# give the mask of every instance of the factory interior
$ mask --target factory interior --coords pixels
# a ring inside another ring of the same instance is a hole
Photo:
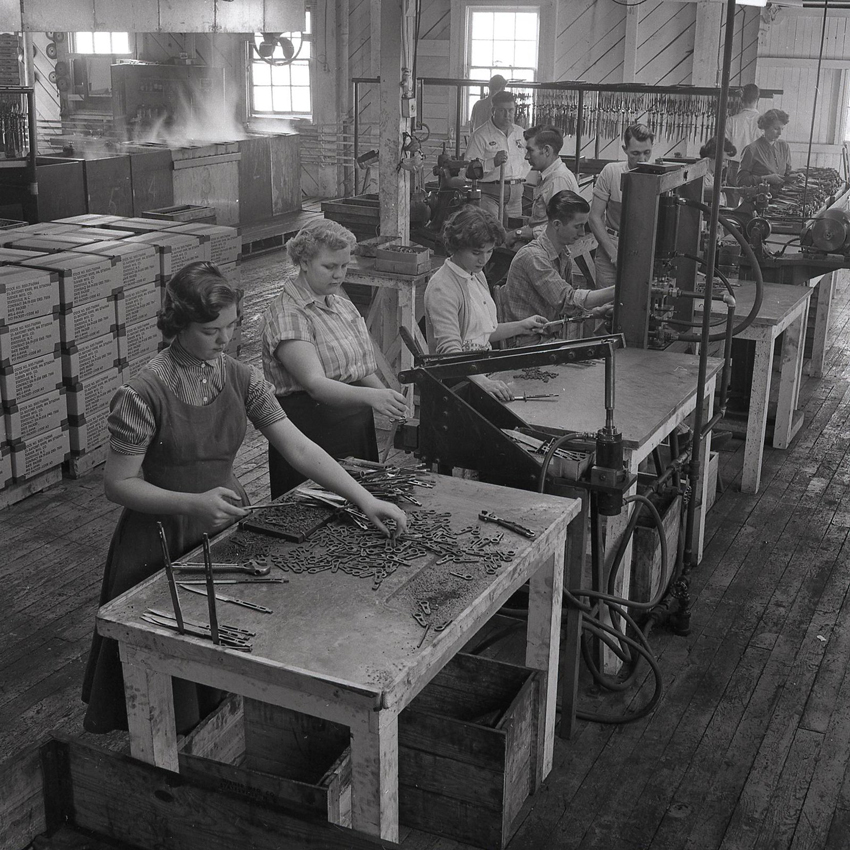
[[[0,574],[6,602],[0,635],[0,850],[390,850],[850,850],[850,147],[850,1],[808,0],[0,0]]]

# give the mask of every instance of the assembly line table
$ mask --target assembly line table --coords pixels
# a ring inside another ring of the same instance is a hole
[[[433,476],[434,489],[415,488],[423,509],[450,513],[454,531],[476,523],[479,510],[487,509],[528,526],[538,533],[532,541],[506,530],[505,542],[516,554],[493,575],[473,565],[473,580],[456,582],[451,623],[440,633],[430,629],[420,647],[423,630],[413,617],[405,591],[418,582],[445,583],[453,564],[437,565],[438,554],[412,562],[388,576],[376,592],[370,580],[328,570],[314,574],[287,572],[288,584],[236,585],[237,595],[273,609],[271,616],[224,603],[218,604],[218,620],[257,632],[252,653],[234,651],[145,622],[139,616],[148,608],[172,610],[164,570],[99,609],[98,632],[119,642],[125,682],[131,753],[137,759],[178,772],[178,753],[170,678],[179,677],[350,726],[351,738],[353,829],[398,841],[398,715],[525,581],[531,582],[525,664],[543,672],[537,740],[535,788],[552,770],[564,564],[568,526],[581,510],[579,501],[442,476]],[[206,598],[181,592],[185,617],[208,622]],[[228,535],[232,528],[213,540],[213,548]]]
[[[735,338],[755,341],[755,356],[747,422],[741,489],[743,493],[757,493],[759,489],[773,370],[774,346],[778,337],[783,333],[776,412],[772,444],[774,448],[786,449],[804,421],[802,413],[797,411],[803,368],[804,343],[809,303],[814,289],[786,284],[765,283],[761,309],[753,323]],[[746,316],[754,304],[756,288],[750,281],[735,291],[737,318]],[[725,308],[718,304],[716,312],[725,314]]]

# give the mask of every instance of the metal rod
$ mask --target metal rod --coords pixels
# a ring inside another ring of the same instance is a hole
[[[610,342],[605,348],[605,396],[606,422],[605,426],[606,432],[613,432],[614,428],[615,384],[615,372],[614,345]]]
[[[462,108],[462,98],[461,87],[456,87],[456,107],[455,126],[456,130],[455,151],[455,158],[460,159],[460,141]],[[428,81],[423,80],[423,83]]]
[[[801,207],[804,212],[805,210],[809,180],[809,172],[811,160],[814,130],[815,125],[821,72],[828,10],[828,4],[829,0],[824,0],[822,30],[817,67],[816,82],[813,100],[811,125],[807,153],[806,170],[802,201]]]
[[[708,351],[710,333],[712,288],[711,283],[714,279],[716,248],[724,150],[726,114],[728,100],[734,32],[735,0],[727,0],[724,49],[719,102],[717,112],[715,139],[716,143],[713,193],[710,209],[706,274],[707,283],[704,295],[699,364],[697,384],[698,396],[694,412],[691,462],[689,480],[694,497],[689,501],[683,557],[683,578],[696,566],[696,553],[693,545],[696,526],[697,503],[701,501],[696,496],[703,471],[701,465],[704,412],[704,393],[707,381]]]
[[[213,575],[211,554],[208,534],[203,533],[203,552],[209,616],[211,634],[213,643],[219,646],[220,642],[216,607],[215,586]]]
[[[168,582],[178,633],[185,633],[185,628],[178,593],[173,571],[166,537],[163,526],[161,522],[157,522],[158,532],[160,540],[165,570]]]
[[[584,90],[579,90],[578,94],[577,109],[576,139],[575,156],[575,166],[574,170],[576,179],[578,180],[580,173],[581,142],[583,134],[583,118],[584,96]]]
[[[360,80],[355,78],[353,82],[353,133],[354,137],[353,146],[353,155],[355,163],[359,154],[359,88]],[[356,186],[355,191],[356,194]]]

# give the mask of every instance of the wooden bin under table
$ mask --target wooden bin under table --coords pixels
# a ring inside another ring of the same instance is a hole
[[[534,790],[536,738],[540,674],[528,668],[471,655],[458,654],[399,716],[399,807],[401,824],[489,849],[504,848],[513,833],[513,823],[527,796]],[[351,772],[348,727],[233,694],[181,743],[180,772],[189,780],[205,787],[239,793],[265,803],[314,812],[341,826],[351,826]]]

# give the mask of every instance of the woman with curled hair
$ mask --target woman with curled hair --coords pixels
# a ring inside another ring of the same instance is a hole
[[[199,261],[182,268],[168,283],[158,325],[172,342],[113,396],[108,423],[110,439],[104,478],[106,497],[124,507],[110,545],[100,599],[101,606],[153,574],[164,566],[157,524],[162,522],[171,556],[175,560],[200,544],[204,533],[214,533],[248,515],[246,493],[233,474],[233,461],[244,439],[248,420],[303,473],[358,504],[376,525],[386,532],[383,519],[393,519],[402,530],[405,526],[404,513],[395,506],[380,502],[355,483],[329,456],[297,430],[281,410],[271,388],[253,368],[224,354],[237,324],[241,293],[229,284],[215,265]],[[89,706],[83,724],[88,731],[100,733],[127,727],[122,670],[116,642],[95,634],[83,685],[83,699]],[[218,703],[221,693],[175,678],[173,686],[178,733],[186,731]]]
[[[280,407],[297,427],[333,457],[352,456],[377,462],[378,458],[374,412],[397,420],[407,415],[406,400],[402,394],[384,386],[379,377],[371,340],[363,317],[341,291],[356,239],[350,231],[334,221],[319,219],[304,226],[287,244],[288,255],[296,269],[295,274],[284,280],[280,293],[270,302],[263,316],[262,358],[265,377],[272,384]],[[269,445],[269,466],[272,497],[276,497],[306,480],[272,444]]]
[[[789,120],[789,114],[780,109],[770,109],[758,118],[758,126],[763,132],[762,136],[744,148],[737,178],[737,186],[755,186],[765,181],[773,187],[782,187],[792,172],[789,144],[780,139],[783,129]]]
[[[543,316],[533,315],[518,321],[498,322],[496,304],[491,296],[483,270],[497,245],[504,241],[505,231],[493,214],[472,205],[465,205],[446,222],[443,231],[443,240],[449,257],[430,279],[425,294],[426,328],[430,353],[440,354],[491,349],[492,343],[541,329],[547,322]],[[474,375],[468,378],[497,399],[509,401],[513,393],[504,382],[493,380],[483,375]]]

